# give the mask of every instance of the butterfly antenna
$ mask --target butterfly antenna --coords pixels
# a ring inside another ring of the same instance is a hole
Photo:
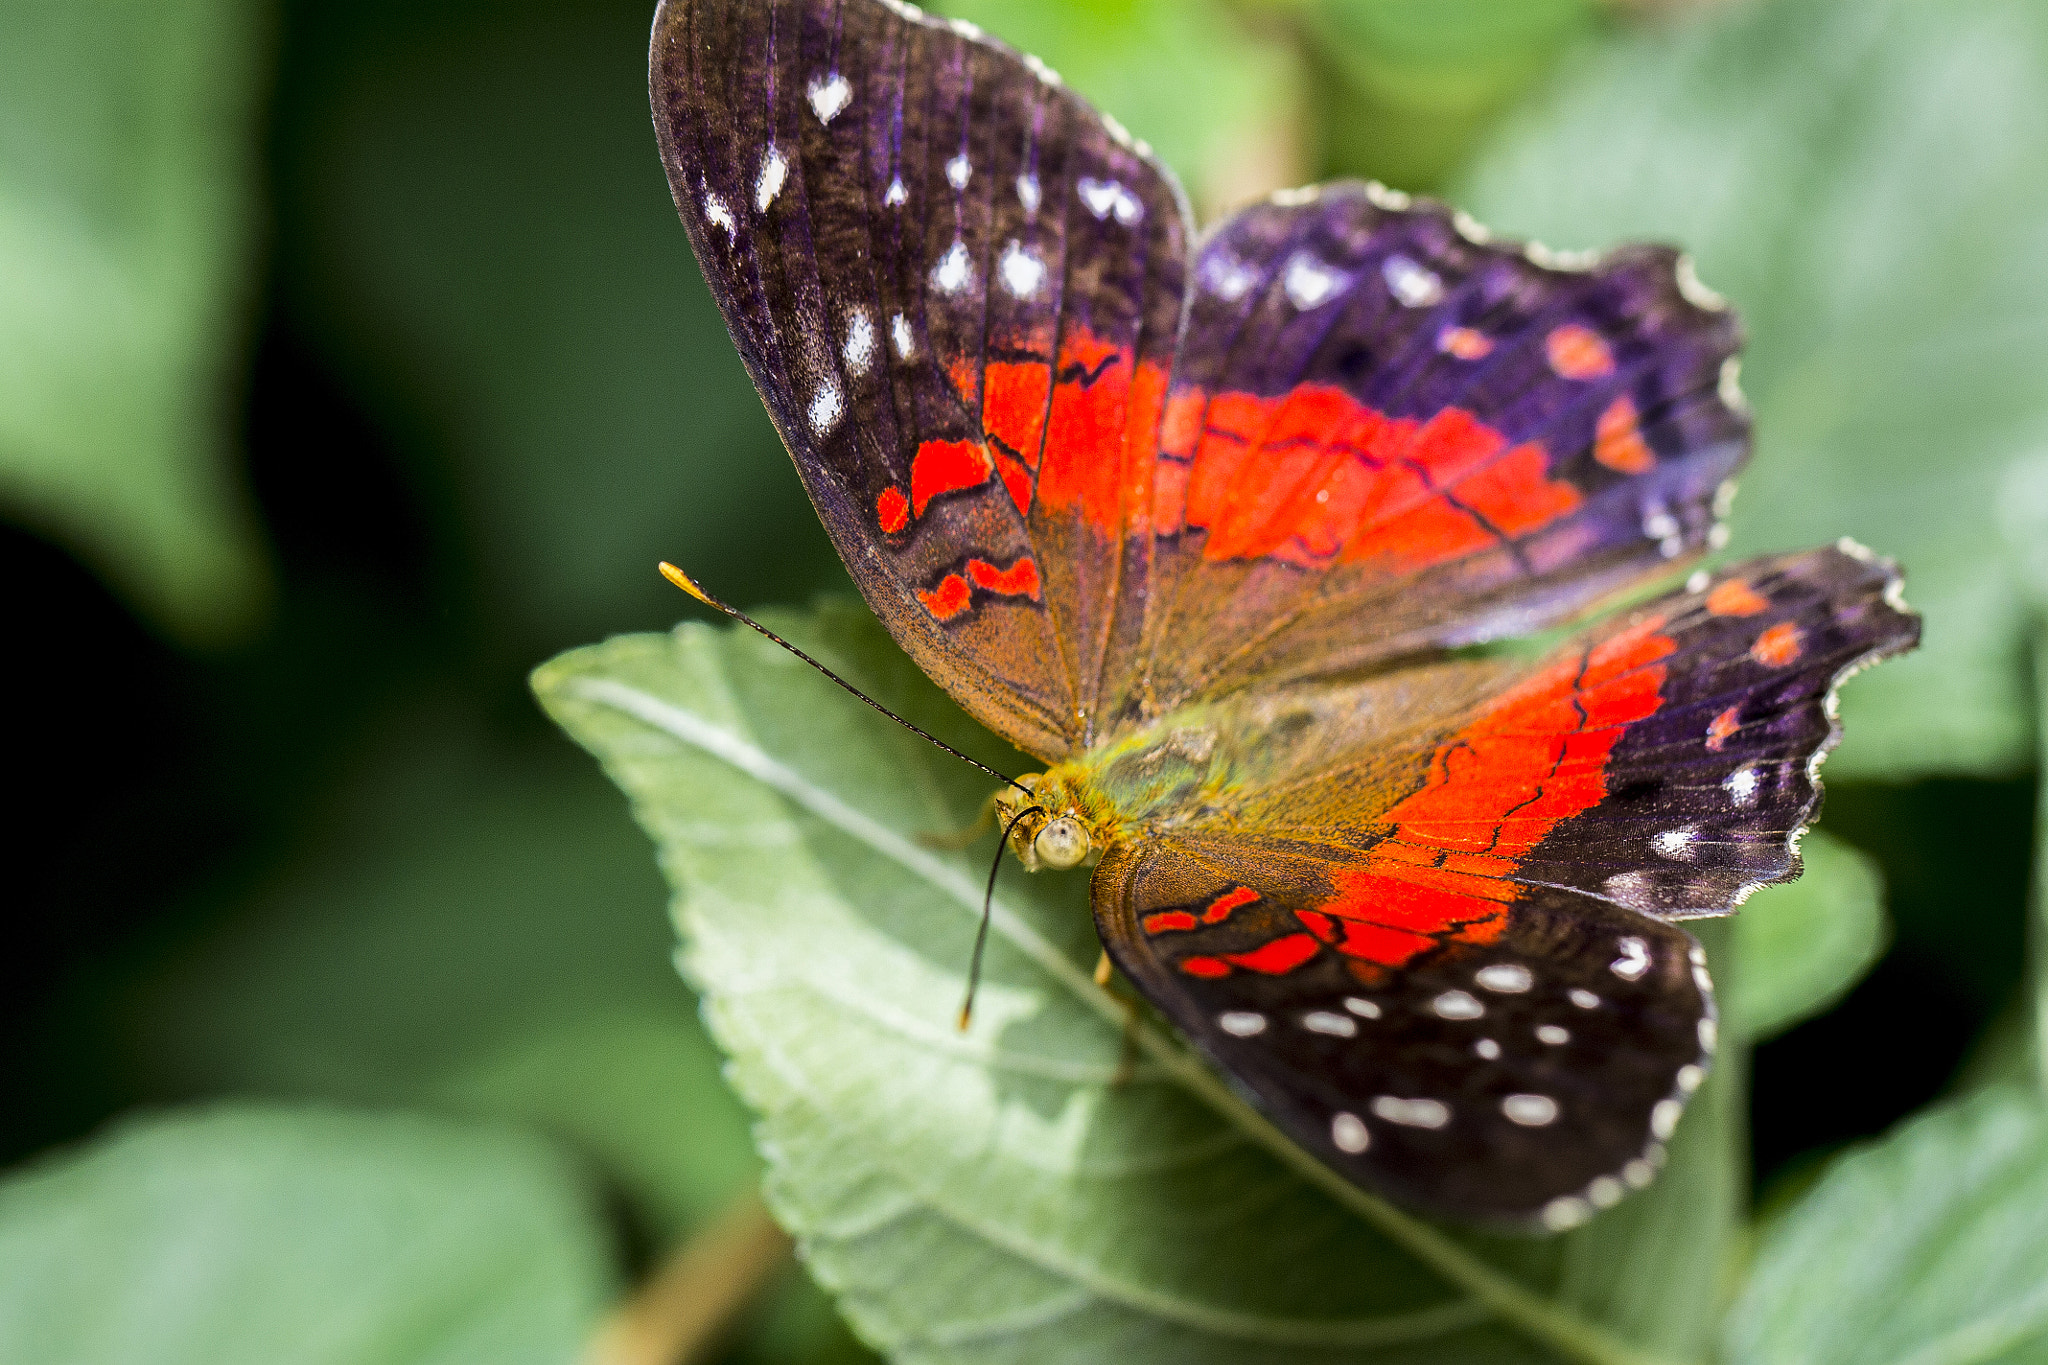
[[[871,708],[945,752],[1004,783],[1029,794],[1030,790],[1018,781],[969,756],[879,703],[805,652],[768,629],[744,613],[709,594],[681,569],[663,560],[657,567],[667,580],[700,602],[738,621],[795,656]]]
[[[958,1028],[962,1033],[968,1030],[992,913],[993,891],[1002,862],[1003,849],[1007,846],[1011,833],[1024,816],[1035,812],[1044,813],[1042,806],[1030,806],[1018,811],[1009,821],[998,844],[986,885],[983,908],[972,953],[966,994],[958,1018]]]

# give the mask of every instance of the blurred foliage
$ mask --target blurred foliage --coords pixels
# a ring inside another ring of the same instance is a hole
[[[267,567],[229,444],[235,373],[246,347],[247,295],[258,271],[255,135],[264,85],[268,29],[263,9],[249,0],[113,0],[84,6],[61,0],[11,0],[0,8],[0,375],[0,503],[9,515],[62,540],[162,627],[189,641],[218,641],[249,629],[268,595]]]
[[[265,1106],[131,1120],[86,1153],[33,1166],[0,1183],[0,1337],[11,1365],[350,1365],[371,1360],[426,1365],[544,1365],[567,1360],[590,1331],[609,1294],[612,1271],[598,1214],[578,1173],[545,1145],[522,1135],[423,1119]]]
[[[742,604],[796,600],[846,583],[691,261],[656,160],[644,93],[649,0],[299,0],[67,6],[14,0],[0,14],[0,542],[32,662],[8,671],[26,803],[0,996],[0,1138],[10,1159],[81,1137],[132,1106],[262,1095],[295,1103],[125,1122],[81,1149],[28,1161],[0,1189],[0,1335],[86,1361],[145,1331],[147,1359],[215,1359],[224,1314],[262,1359],[439,1362],[507,1330],[538,1358],[566,1359],[606,1296],[712,1224],[766,1167],[773,1199],[864,1331],[929,1360],[1166,1342],[1241,1359],[1248,1325],[1288,1360],[1358,1312],[1411,1332],[1418,1360],[1476,1341],[1531,1351],[1199,1104],[1158,1081],[1106,1088],[1115,1031],[1062,981],[1093,958],[1074,883],[1005,881],[1014,909],[1063,953],[1064,969],[999,948],[980,1041],[946,1030],[972,922],[944,893],[723,768],[565,696],[570,680],[611,674],[714,720],[896,832],[957,823],[985,792],[747,638],[638,636],[548,667],[549,698],[622,773],[676,880],[688,963],[761,1127],[762,1154],[672,955],[658,880],[617,796],[537,716],[520,680],[552,651],[673,621],[686,607],[650,570],[668,556]],[[1856,681],[1807,880],[1759,894],[1715,950],[1731,1046],[1656,1190],[1553,1244],[1470,1242],[1471,1265],[1527,1286],[1566,1320],[1678,1359],[1864,1359],[1874,1335],[1992,1360],[2039,1351],[2018,1286],[2039,1268],[2035,1124],[2039,1028],[2020,970],[2035,810],[2047,547],[2048,21],[2024,0],[1786,0],[1628,5],[1582,0],[951,0],[941,7],[1045,58],[1181,170],[1203,217],[1276,186],[1343,172],[1452,193],[1496,226],[1575,246],[1646,234],[1682,241],[1746,316],[1760,441],[1731,553],[1855,534],[1905,562],[1929,648]],[[865,1358],[808,1277],[792,1271],[717,1358],[754,1365]],[[853,607],[781,618],[950,735],[985,746]],[[1137,1140],[1180,1142],[1245,1193],[1219,1262],[1180,1192],[1130,1159]],[[1771,1191],[1759,1266],[1725,1323],[1751,1172]],[[1313,1304],[1272,1271],[1307,1245],[1345,1248]],[[1947,1091],[1944,1105],[1869,1152],[1829,1161]]]

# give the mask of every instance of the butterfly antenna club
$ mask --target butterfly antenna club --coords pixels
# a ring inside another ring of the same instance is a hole
[[[1015,779],[969,756],[884,706],[817,660],[736,608],[711,595],[686,573],[675,565],[662,560],[657,566],[663,577],[701,603],[734,619],[784,649],[874,710],[943,751],[1004,783],[1029,794],[1030,789]]]

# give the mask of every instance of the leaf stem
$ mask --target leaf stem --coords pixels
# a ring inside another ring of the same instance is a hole
[[[1639,1351],[1505,1275],[1437,1229],[1368,1194],[1317,1161],[1228,1088],[1205,1063],[1152,1026],[1139,1021],[1131,1030],[1140,1047],[1180,1084],[1279,1158],[1283,1163],[1515,1329],[1581,1365],[1672,1365],[1663,1359]],[[610,679],[577,679],[570,688],[581,699],[618,710],[735,767],[949,895],[979,919],[983,893],[966,874],[821,787],[750,742],[675,704]],[[1120,1031],[1127,1026],[1126,1006],[999,899],[990,914],[995,932]]]
[[[792,1251],[791,1239],[773,1220],[758,1194],[751,1191],[731,1203],[712,1224],[684,1242],[630,1297],[607,1315],[585,1348],[578,1365],[686,1365],[708,1359],[734,1320],[760,1294],[788,1262]]]

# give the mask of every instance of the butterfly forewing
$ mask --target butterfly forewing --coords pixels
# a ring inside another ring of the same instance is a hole
[[[672,189],[710,283],[826,526],[870,603],[913,657],[986,723],[1041,756],[1063,756],[1084,744],[1098,703],[1126,559],[1122,525],[1143,478],[1181,307],[1186,219],[1177,190],[1140,150],[1039,68],[968,30],[868,0],[671,1],[658,14],[652,48],[652,101]]]
[[[1747,455],[1747,422],[1723,373],[1739,342],[1734,318],[1691,283],[1675,252],[1633,247],[1565,269],[1496,243],[1450,211],[1363,186],[1332,186],[1296,202],[1257,205],[1226,222],[1204,244],[1194,265],[1190,311],[1162,436],[1139,710],[1153,715],[1188,698],[1341,670],[1428,647],[1462,643],[1548,624],[1622,585],[1703,551],[1713,531],[1717,493]]]

